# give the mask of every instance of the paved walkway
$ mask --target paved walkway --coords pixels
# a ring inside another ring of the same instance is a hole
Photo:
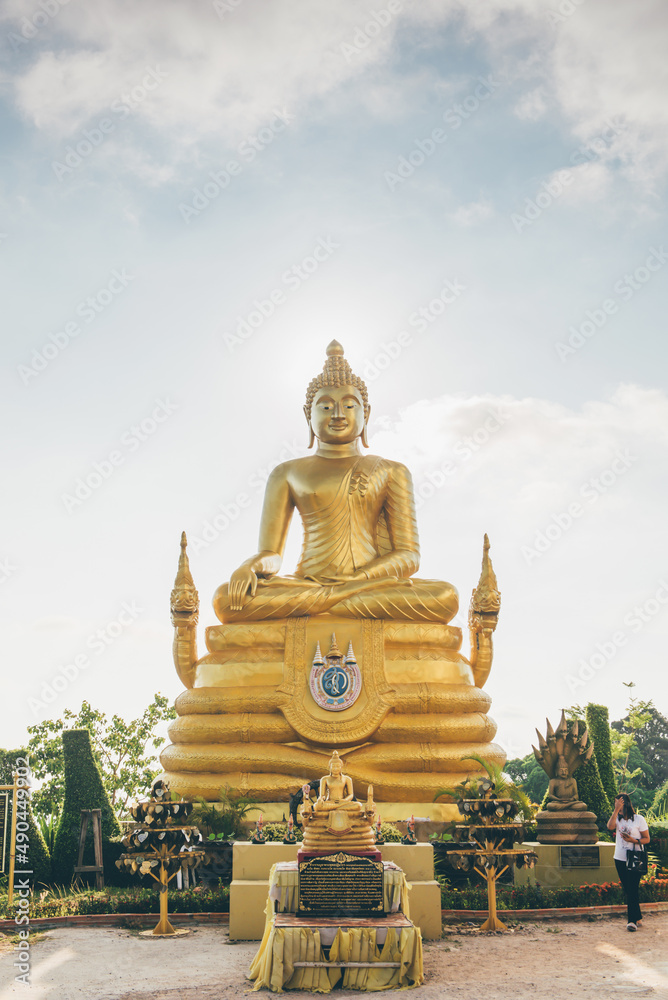
[[[619,918],[548,924],[520,924],[507,934],[484,935],[466,926],[446,928],[443,941],[425,943],[425,986],[401,995],[421,1000],[567,1000],[616,1000],[623,997],[644,996],[668,1000],[668,913],[646,915],[643,929],[634,934],[626,932],[625,920]],[[243,976],[256,949],[257,943],[229,943],[226,928],[201,926],[188,936],[172,940],[140,938],[136,932],[113,928],[61,928],[41,934],[31,947],[31,984],[28,988],[14,982],[12,945],[5,937],[0,947],[0,1000],[29,997],[33,1000],[236,1000],[247,995],[250,985]],[[332,1000],[361,999],[359,991],[335,990]]]

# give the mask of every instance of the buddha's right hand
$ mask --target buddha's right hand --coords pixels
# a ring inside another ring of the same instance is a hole
[[[237,611],[242,609],[249,594],[255,596],[257,588],[258,577],[254,570],[248,565],[243,565],[232,573],[228,587],[229,603],[231,610]]]

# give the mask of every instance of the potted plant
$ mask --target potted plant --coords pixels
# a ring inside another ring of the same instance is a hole
[[[202,831],[204,840],[205,860],[197,870],[198,880],[207,886],[221,882],[228,885],[232,878],[232,856],[234,840],[242,839],[243,821],[249,810],[256,804],[227,785],[219,791],[220,799],[218,803],[208,802],[199,796],[193,818]]]

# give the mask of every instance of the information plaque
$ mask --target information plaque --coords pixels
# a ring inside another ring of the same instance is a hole
[[[299,888],[298,915],[347,916],[370,916],[384,914],[383,893],[383,862],[340,852],[335,854],[303,859],[299,864]]]
[[[570,845],[566,846],[562,846],[560,850],[561,857],[560,862],[562,868],[596,868],[600,867],[600,854],[598,845]]]

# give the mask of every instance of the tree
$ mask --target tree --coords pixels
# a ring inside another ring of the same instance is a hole
[[[636,744],[644,760],[653,770],[655,783],[660,786],[668,779],[668,720],[654,705],[652,700],[646,703],[646,719],[644,725],[635,731],[634,736]],[[624,735],[630,734],[630,720],[628,716],[621,720],[613,721],[611,725],[613,730]]]
[[[590,703],[586,706],[585,715],[587,727],[591,741],[594,745],[594,753],[602,785],[610,804],[614,803],[617,792],[617,785],[613,768],[613,755],[608,710],[606,706]]]
[[[147,789],[159,772],[155,752],[164,744],[164,738],[155,735],[155,727],[160,723],[177,716],[166,697],[158,693],[139,718],[127,722],[115,714],[109,722],[106,714],[94,708],[85,700],[77,714],[66,708],[61,719],[49,720],[28,728],[30,738],[28,750],[34,763],[34,774],[43,783],[34,795],[35,812],[45,815],[59,813],[64,796],[65,778],[62,742],[61,737],[64,732],[74,729],[87,729],[90,734],[94,758],[101,771],[102,779],[112,805],[120,813],[126,809],[128,801],[135,799]]]
[[[623,722],[623,732],[616,728],[612,730],[613,767],[620,791],[630,792],[634,780],[641,777],[643,770],[636,758],[636,764],[633,763],[632,750],[638,746],[638,733],[645,727],[652,717],[649,711],[652,702],[638,699],[631,695],[627,709],[627,714]],[[635,682],[630,682],[623,685],[632,690],[635,686]]]
[[[656,791],[654,798],[651,804],[651,809],[655,819],[660,819],[667,815],[668,815],[668,780]]]
[[[55,881],[69,884],[73,875],[73,868],[77,862],[82,809],[101,809],[102,842],[120,837],[121,829],[104,786],[99,767],[93,755],[90,732],[86,729],[69,729],[62,732],[63,756],[65,780],[65,791],[63,807],[56,833],[52,863],[53,874]],[[92,864],[92,850],[88,850],[88,857],[84,857],[84,864]],[[91,823],[88,830],[92,834]]]
[[[547,789],[549,780],[545,772],[536,759],[533,752],[524,758],[511,760],[504,765],[504,771],[510,775],[515,783],[520,785],[533,803],[541,803]]]

